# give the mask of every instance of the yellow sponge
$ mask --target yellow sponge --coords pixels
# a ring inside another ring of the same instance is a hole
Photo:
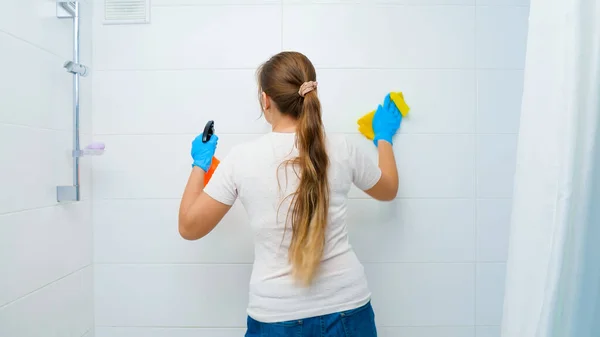
[[[356,122],[359,126],[358,130],[362,134],[368,139],[373,140],[374,138],[374,133],[372,125],[373,118],[375,114],[375,109],[362,117]],[[402,92],[390,92],[390,98],[394,103],[404,118],[407,115],[410,109],[410,107],[406,103]]]

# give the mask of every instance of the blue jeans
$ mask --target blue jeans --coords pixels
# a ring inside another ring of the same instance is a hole
[[[275,323],[261,323],[248,316],[247,323],[247,331],[244,337],[377,337],[375,322],[375,316],[371,304],[369,303],[359,308],[350,310],[326,315],[291,321]]]

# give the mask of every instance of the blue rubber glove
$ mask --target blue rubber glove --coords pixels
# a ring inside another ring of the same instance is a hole
[[[192,143],[191,154],[193,161],[192,166],[196,166],[207,172],[211,165],[212,161],[216,148],[218,140],[218,136],[214,135],[205,143],[202,142],[202,134],[198,135]]]
[[[379,140],[383,140],[393,144],[392,139],[399,128],[401,123],[402,117],[401,113],[388,94],[385,98],[383,105],[379,105],[373,118],[372,125],[375,136],[373,140],[377,147]]]

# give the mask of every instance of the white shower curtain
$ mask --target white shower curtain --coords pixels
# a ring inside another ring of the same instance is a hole
[[[531,0],[529,29],[522,110],[517,159],[502,331],[502,337],[600,337],[600,0]]]

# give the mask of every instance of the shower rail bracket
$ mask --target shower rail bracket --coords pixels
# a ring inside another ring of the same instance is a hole
[[[56,3],[56,16],[61,19],[72,18],[75,16],[75,2],[78,2],[76,1],[65,1],[57,0]]]
[[[79,186],[57,186],[57,201],[60,202],[73,202],[81,200],[79,195],[80,191]]]

